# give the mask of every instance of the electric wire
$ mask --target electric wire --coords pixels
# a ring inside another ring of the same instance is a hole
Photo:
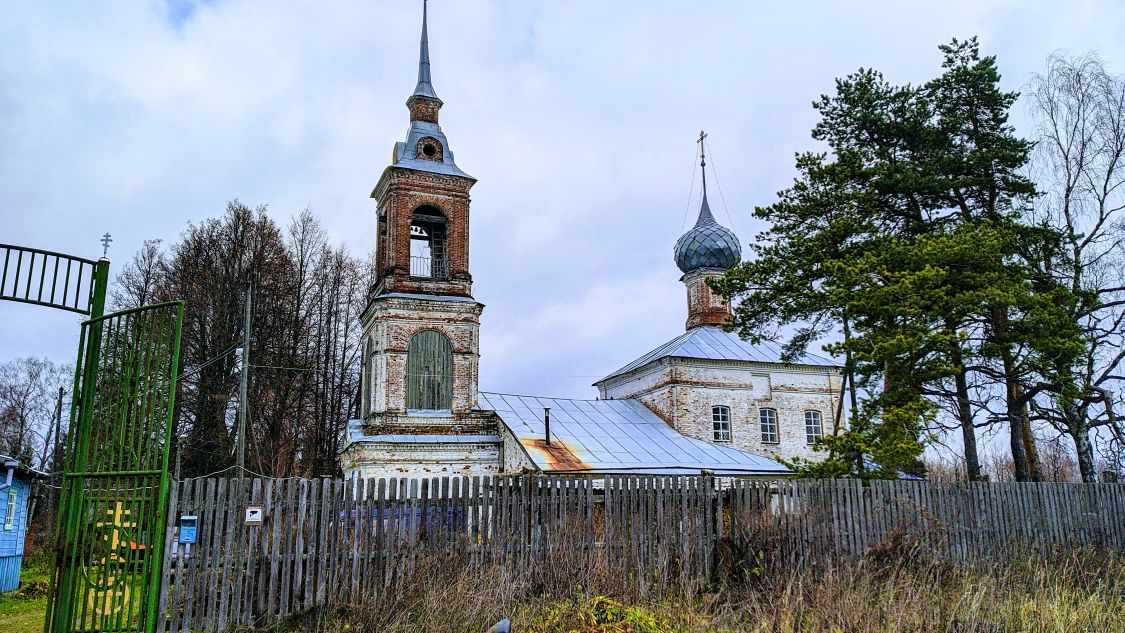
[[[720,195],[720,199],[723,205],[724,210],[731,225],[731,229],[737,234],[738,230],[731,214],[725,202],[720,182],[718,178],[714,151],[711,155],[712,163],[712,171],[714,179]],[[710,148],[710,143],[706,143],[709,150]]]
[[[694,177],[698,166],[694,159],[694,150],[693,153],[693,166],[689,190],[689,195],[685,207],[680,233],[683,234],[686,228],[686,222],[689,216],[694,188]]]
[[[198,372],[231,353],[240,346],[238,342],[237,342],[228,347],[227,349],[196,367],[184,371],[177,376],[177,381],[185,377]]]

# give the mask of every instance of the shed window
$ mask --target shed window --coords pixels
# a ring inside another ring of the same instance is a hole
[[[447,277],[446,229],[447,219],[438,208],[430,206],[424,206],[417,209],[413,214],[410,226],[410,275],[416,277],[443,279]]]
[[[432,411],[451,409],[453,364],[451,343],[445,335],[433,330],[423,330],[413,335],[408,345],[407,364],[407,408],[411,410]]]
[[[728,406],[712,406],[712,412],[714,441],[719,442],[731,442],[730,411]]]
[[[805,418],[806,432],[807,440],[807,444],[812,445],[816,440],[822,436],[821,415],[819,411],[805,411]]]
[[[15,526],[15,519],[18,497],[17,491],[14,489],[9,489],[7,500],[7,512],[4,527],[5,530],[13,530]]]
[[[776,444],[779,443],[779,436],[776,410],[771,408],[761,408],[759,414],[762,443]]]

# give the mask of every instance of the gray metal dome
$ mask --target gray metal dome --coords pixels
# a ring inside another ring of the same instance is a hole
[[[699,217],[694,227],[681,236],[674,247],[676,265],[686,274],[703,268],[731,269],[741,261],[741,250],[739,241],[733,232],[717,222],[711,213],[704,190]]]

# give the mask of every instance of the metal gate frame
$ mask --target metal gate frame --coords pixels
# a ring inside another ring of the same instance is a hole
[[[170,482],[168,467],[184,307],[180,300],[104,315],[110,261],[88,259],[40,249],[0,244],[0,299],[77,312],[90,318],[82,323],[72,398],[70,430],[56,532],[56,551],[45,626],[47,633],[76,633],[86,631],[156,632]]]
[[[81,395],[75,413],[76,429],[69,438],[68,467],[64,477],[62,510],[58,531],[60,557],[48,620],[51,633],[87,631],[154,631],[157,623],[170,478],[168,467],[184,303],[177,301],[126,310],[86,321],[83,325],[84,362],[79,369]]]

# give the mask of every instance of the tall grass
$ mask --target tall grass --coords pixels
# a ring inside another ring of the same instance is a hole
[[[281,630],[320,633],[407,631],[483,631],[501,618],[511,618],[514,631],[600,631],[654,633],[667,631],[856,632],[954,631],[968,633],[1062,631],[1125,632],[1125,558],[1109,552],[1070,550],[1045,555],[1026,553],[998,562],[954,566],[925,555],[902,539],[875,551],[864,561],[795,569],[766,563],[760,551],[746,564],[721,566],[719,579],[706,585],[673,576],[641,579],[617,571],[609,557],[559,548],[539,564],[521,573],[500,566],[472,567],[466,559],[446,556],[422,559],[410,575],[375,598],[342,608],[308,615],[282,625]]]

